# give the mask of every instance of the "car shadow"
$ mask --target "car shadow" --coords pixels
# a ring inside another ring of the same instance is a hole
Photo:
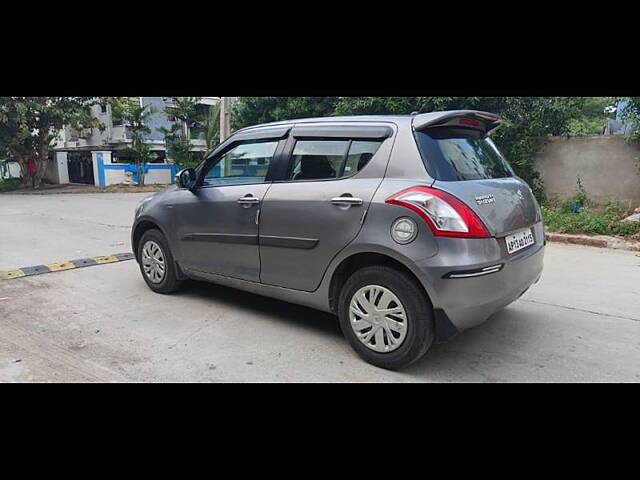
[[[188,280],[181,291],[180,295],[212,299],[226,307],[233,308],[241,308],[248,312],[257,315],[267,315],[275,317],[282,321],[312,329],[328,335],[342,337],[342,333],[336,316],[321,311],[275,299],[212,283],[193,280]]]
[[[409,381],[459,381],[498,382],[506,380],[491,375],[492,367],[504,363],[524,363],[523,358],[507,352],[515,350],[509,344],[520,345],[531,337],[526,330],[531,328],[531,323],[519,313],[508,307],[496,313],[484,323],[460,334],[446,343],[434,344],[426,355],[415,363],[394,373],[398,375],[398,380]],[[312,329],[335,340],[339,339],[345,342],[336,316],[310,308],[212,283],[189,280],[179,294],[182,296],[213,300],[225,307],[244,310],[248,314],[267,315],[279,321],[305,328]]]
[[[404,375],[418,379],[427,377],[439,381],[467,381],[488,383],[512,381],[516,378],[502,378],[499,372],[536,369],[545,367],[535,363],[524,352],[530,351],[530,343],[536,336],[535,314],[509,306],[490,317],[483,323],[459,334],[447,342],[433,345],[424,357],[402,371]]]

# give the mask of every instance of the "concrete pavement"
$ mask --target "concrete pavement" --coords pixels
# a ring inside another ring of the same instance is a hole
[[[150,193],[142,194],[56,194],[34,195],[4,194],[0,195],[0,270],[5,270],[78,258],[90,257],[130,250],[130,228],[132,223],[136,204]]]
[[[354,354],[341,334],[335,317],[306,308],[210,284],[191,282],[182,292],[169,296],[156,295],[147,288],[134,261],[119,263],[0,282],[0,381],[223,381],[456,382],[640,381],[640,258],[637,253],[570,245],[548,244],[543,277],[526,295],[479,327],[463,333],[449,343],[434,346],[424,359],[401,372],[389,372],[366,364]],[[146,194],[68,194],[39,196],[0,195],[0,270],[86,256],[106,255],[127,249],[134,205]]]

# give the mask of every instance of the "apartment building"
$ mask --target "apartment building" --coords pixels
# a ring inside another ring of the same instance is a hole
[[[137,182],[136,169],[132,158],[125,156],[124,151],[131,143],[131,133],[127,131],[127,126],[114,117],[111,107],[95,105],[92,109],[92,115],[99,119],[104,126],[104,130],[94,128],[78,131],[66,126],[59,135],[53,149],[53,154],[47,170],[46,179],[52,183],[78,183],[95,185],[103,188],[108,185],[125,183],[130,180]],[[164,112],[165,107],[173,102],[170,97],[135,97],[143,105],[150,105],[154,113],[147,123],[152,132],[144,138],[151,146],[151,150],[158,155],[156,160],[146,166],[145,183],[150,184],[169,184],[174,182],[175,175],[180,167],[167,158],[164,136],[159,130],[162,126],[169,129],[177,120]],[[195,127],[191,127],[192,151],[204,155],[206,148],[203,132]],[[220,97],[203,97],[197,108],[205,110],[215,105],[220,101]]]

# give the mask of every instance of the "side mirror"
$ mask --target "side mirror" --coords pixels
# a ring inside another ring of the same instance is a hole
[[[177,173],[176,178],[176,184],[179,186],[177,187],[191,190],[195,187],[196,181],[196,174],[195,170],[191,168],[186,168],[188,169],[184,169]]]

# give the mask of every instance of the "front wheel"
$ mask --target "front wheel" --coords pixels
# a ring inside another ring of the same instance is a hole
[[[412,277],[395,269],[384,266],[370,266],[357,271],[348,279],[341,292],[339,304],[339,317],[342,332],[356,352],[367,362],[386,369],[398,369],[409,365],[423,356],[433,343],[434,336],[433,309],[425,293]]]
[[[163,233],[156,229],[151,229],[144,233],[139,243],[138,250],[138,257],[140,269],[143,277],[148,286],[155,292],[165,294],[174,292],[178,290],[182,283],[176,276],[176,268],[174,260]]]

